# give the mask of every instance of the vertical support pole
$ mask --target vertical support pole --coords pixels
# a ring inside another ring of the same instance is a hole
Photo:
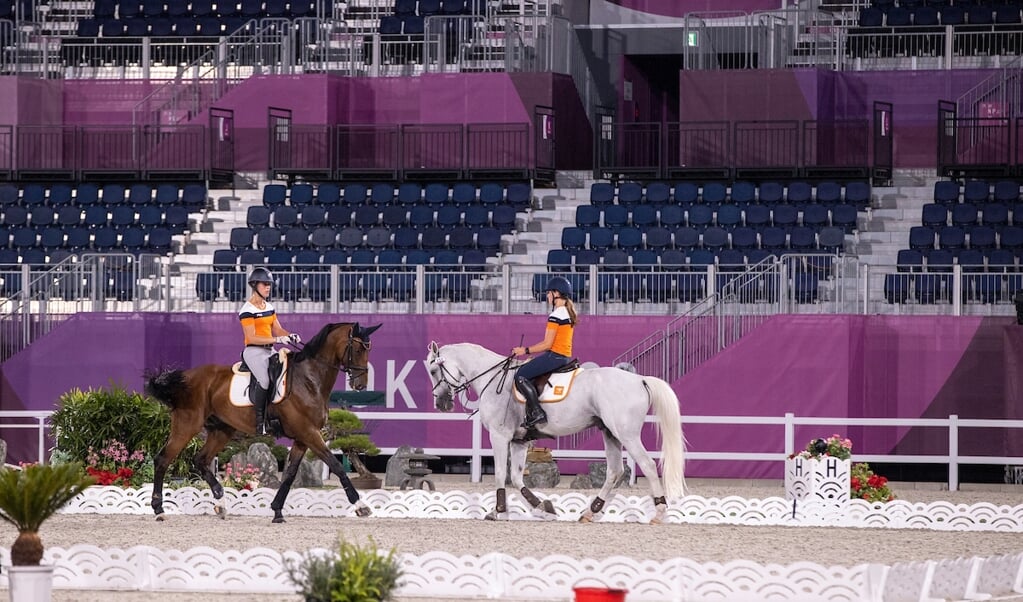
[[[949,470],[948,483],[949,491],[957,491],[959,480],[959,456],[958,433],[958,415],[954,414],[949,416],[949,457],[948,462]]]

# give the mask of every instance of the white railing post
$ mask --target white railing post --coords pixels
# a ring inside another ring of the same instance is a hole
[[[789,412],[784,415],[784,456],[787,457],[795,452],[794,435],[794,413]]]
[[[483,455],[482,442],[482,423],[478,413],[472,417],[473,424],[472,431],[472,442],[471,473],[470,477],[472,483],[480,483],[482,480],[482,459]]]
[[[949,491],[957,491],[959,480],[959,457],[958,434],[958,415],[954,414],[949,416],[949,436],[948,479]]]

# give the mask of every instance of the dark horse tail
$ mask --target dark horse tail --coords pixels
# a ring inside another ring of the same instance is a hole
[[[145,392],[167,406],[172,410],[178,408],[187,392],[187,387],[182,370],[167,370],[148,377],[145,387]]]

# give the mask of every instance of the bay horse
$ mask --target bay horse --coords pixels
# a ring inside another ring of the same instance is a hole
[[[505,486],[509,455],[512,483],[539,516],[550,518],[556,511],[549,500],[540,501],[524,484],[523,477],[528,440],[569,435],[590,427],[597,427],[602,432],[607,462],[606,479],[597,495],[580,517],[580,522],[591,522],[600,515],[614,484],[624,472],[622,450],[624,444],[650,482],[655,511],[651,524],[663,523],[667,507],[666,497],[679,497],[685,494],[684,463],[685,445],[677,396],[667,383],[659,378],[640,375],[617,368],[585,369],[578,373],[562,401],[544,404],[548,419],[537,431],[520,427],[524,414],[524,405],[511,398],[513,388],[509,374],[519,363],[476,344],[464,343],[441,346],[431,341],[426,362],[432,382],[435,408],[446,413],[453,409],[454,396],[470,388],[479,399],[478,412],[490,436],[494,459],[497,493],[495,510],[485,517],[490,520],[507,519]],[[654,462],[643,445],[640,432],[651,405],[658,419],[657,425],[662,439],[662,458],[663,488]]]
[[[327,418],[329,398],[340,370],[346,372],[350,388],[363,391],[367,384],[370,337],[381,325],[363,328],[357,323],[333,323],[325,326],[296,353],[288,354],[287,389],[280,403],[268,404],[268,418],[278,418],[284,435],[293,440],[281,484],[271,504],[274,524],[284,522],[282,509],[305,453],[309,448],[337,475],[357,516],[368,516],[372,511],[361,499],[340,462],[327,447],[321,432]],[[151,505],[159,521],[163,519],[163,482],[167,468],[192,438],[205,427],[208,439],[194,458],[194,466],[211,488],[215,499],[222,499],[224,489],[210,467],[211,462],[236,432],[255,434],[255,408],[249,403],[243,406],[233,405],[229,397],[233,372],[231,366],[208,364],[189,369],[165,371],[147,378],[146,393],[171,408],[171,432],[167,442],[154,461],[155,472]],[[218,513],[225,511],[218,506]]]

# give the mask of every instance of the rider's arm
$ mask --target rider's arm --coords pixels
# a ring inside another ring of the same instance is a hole
[[[541,353],[550,349],[554,342],[557,326],[549,322],[545,331],[545,339],[540,343],[531,345],[524,347],[517,347],[513,348],[512,352],[515,356],[526,354],[532,354]]]
[[[288,336],[290,333],[282,327],[278,319],[275,317],[274,321],[271,327],[271,331],[274,337]]]

